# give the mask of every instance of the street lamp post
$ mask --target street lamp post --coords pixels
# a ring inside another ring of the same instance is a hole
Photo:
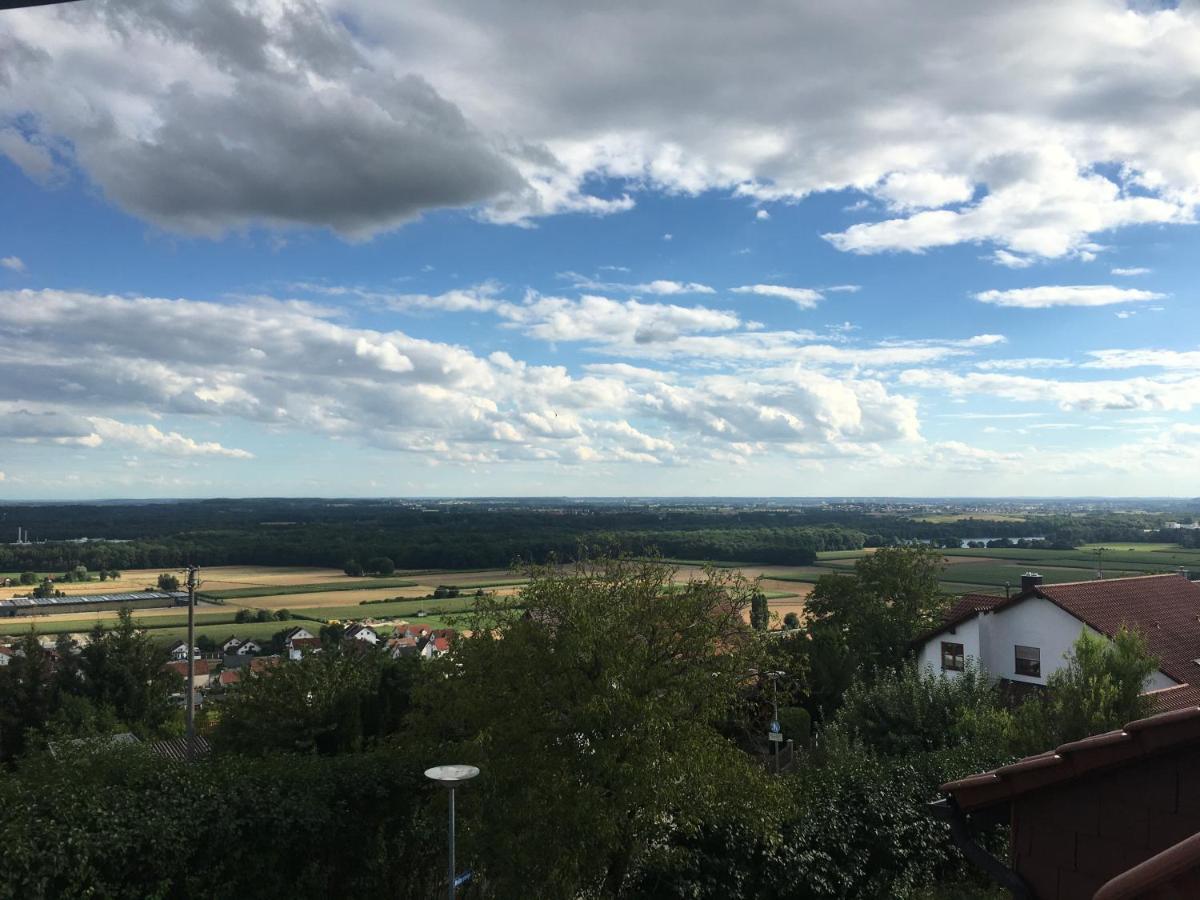
[[[454,900],[456,888],[455,837],[455,788],[480,774],[477,767],[466,765],[443,765],[427,769],[424,774],[432,780],[441,784],[449,790],[449,853],[448,876],[448,895],[450,900]]]
[[[779,727],[778,712],[778,678],[786,673],[779,671],[766,672],[772,683],[773,689],[773,706],[772,735],[776,736],[780,733],[774,730]],[[775,772],[778,776],[780,767],[779,754],[779,746],[774,746],[774,764]],[[772,743],[778,744],[780,741],[772,739]]]

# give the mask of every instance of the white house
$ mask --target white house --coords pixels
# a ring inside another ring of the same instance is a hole
[[[259,654],[263,648],[259,644],[252,639],[247,639],[239,644],[234,652],[238,655],[246,656]]]
[[[186,641],[181,640],[177,640],[170,646],[168,651],[171,659],[178,661],[186,661],[188,657]],[[201,655],[198,647],[193,647],[193,656],[197,658]]]
[[[351,639],[364,641],[373,645],[377,645],[379,641],[379,635],[374,629],[367,625],[361,624],[354,624],[347,628],[344,633],[344,639]]]
[[[6,646],[0,646],[0,666],[5,666],[10,663],[13,654],[13,650]]]
[[[219,646],[223,655],[231,655],[235,653],[242,644],[242,640],[235,636],[230,636]]]
[[[1019,684],[1044,685],[1049,675],[1065,666],[1065,658],[1083,630],[1111,639],[1123,626],[1142,631],[1153,654],[1159,658],[1159,670],[1147,679],[1146,692],[1172,692],[1155,698],[1157,706],[1193,702],[1200,693],[1200,586],[1177,574],[1158,575],[1047,585],[1038,574],[1030,573],[1022,577],[1020,592],[1009,598],[975,594],[963,595],[950,611],[942,625],[920,639],[920,663],[954,678],[970,661],[994,678]]]
[[[291,649],[293,640],[311,640],[315,636],[305,628],[301,626],[297,626],[290,629],[284,634],[283,645],[286,649]]]

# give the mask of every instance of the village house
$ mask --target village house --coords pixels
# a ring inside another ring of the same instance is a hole
[[[301,626],[296,626],[287,630],[284,634],[282,644],[285,649],[291,649],[293,641],[298,639],[303,640],[312,640],[315,636],[305,628]]]
[[[8,666],[14,654],[14,652],[11,647],[5,646],[0,646],[0,666]]]
[[[959,599],[940,626],[919,640],[921,664],[954,678],[970,663],[1011,688],[1028,690],[1045,685],[1049,676],[1066,665],[1066,657],[1083,630],[1111,640],[1123,626],[1142,632],[1160,668],[1149,677],[1144,689],[1152,695],[1155,710],[1175,709],[1200,702],[1200,586],[1178,573],[1048,585],[1038,574],[1023,575],[1020,591],[1009,598],[968,593]]]
[[[234,652],[236,655],[245,656],[256,655],[262,652],[262,646],[252,639],[246,639],[239,644]]]
[[[217,683],[220,687],[228,687],[239,684],[241,680],[241,672],[237,669],[224,669],[218,674]]]
[[[348,627],[345,631],[343,637],[346,640],[357,640],[366,642],[372,645],[377,645],[380,639],[378,634],[371,626],[359,623],[357,623]]]
[[[168,654],[172,660],[181,661],[186,661],[188,657],[186,641],[181,640],[177,640],[168,647]],[[193,656],[199,659],[200,653],[199,647],[193,647]]]
[[[241,645],[242,640],[236,636],[232,635],[219,645],[222,655],[230,655],[236,652]]]
[[[209,660],[199,659],[193,659],[193,673],[192,686],[193,690],[202,690],[210,686],[213,680],[213,673]],[[174,660],[165,664],[164,668],[177,673],[186,681],[188,664],[186,658],[182,660]]]
[[[298,660],[308,655],[321,652],[322,644],[320,638],[293,638],[290,643],[287,650],[289,660]]]

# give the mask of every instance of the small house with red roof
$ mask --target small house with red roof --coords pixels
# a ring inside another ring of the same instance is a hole
[[[960,598],[939,627],[918,640],[920,663],[953,678],[971,662],[996,679],[1021,687],[1045,685],[1049,675],[1066,665],[1066,658],[1082,631],[1112,639],[1123,626],[1142,632],[1160,667],[1149,678],[1145,689],[1153,694],[1158,711],[1196,704],[1199,692],[1190,686],[1200,682],[1200,587],[1179,573],[1048,585],[1038,574],[1023,575],[1020,592],[1008,598],[969,593]]]

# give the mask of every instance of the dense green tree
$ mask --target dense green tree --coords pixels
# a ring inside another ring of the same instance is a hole
[[[36,573],[31,571],[26,571],[21,573],[20,578],[20,583],[23,585],[32,585],[37,583],[38,577]]]
[[[826,696],[821,698],[829,713],[837,705],[838,695],[856,672],[899,667],[912,653],[911,640],[938,621],[947,603],[938,581],[943,566],[942,555],[935,549],[919,546],[881,548],[857,561],[853,574],[821,576],[806,601],[806,630],[814,680],[824,686]]]
[[[367,560],[365,567],[366,572],[373,575],[389,576],[395,572],[395,563],[391,558],[384,556],[378,556]]]
[[[760,589],[755,589],[751,596],[749,617],[752,628],[758,631],[768,630],[770,621],[770,615],[768,601],[764,593]]]
[[[1066,665],[1048,676],[1045,691],[1023,703],[1016,713],[1014,739],[1020,753],[1038,753],[1087,736],[1115,729],[1150,714],[1149,700],[1143,693],[1147,679],[1157,669],[1158,661],[1149,651],[1145,637],[1139,632],[1123,628],[1112,641],[1083,631],[1067,657]]]
[[[169,592],[174,592],[179,590],[180,584],[178,577],[171,573],[163,573],[158,576],[157,585],[159,590]]]
[[[825,741],[838,740],[861,744],[871,751],[894,757],[964,745],[988,746],[1001,753],[1007,748],[1011,723],[996,686],[986,673],[971,665],[956,677],[948,677],[912,662],[897,671],[888,670],[860,676],[845,693],[841,707],[825,732]]]
[[[563,570],[556,567],[534,570],[516,608],[509,599],[487,596],[477,600],[452,657],[428,664],[430,675],[419,693],[420,713],[413,720],[433,729],[445,758],[480,764],[484,773],[469,792],[478,795],[466,836],[469,852],[498,896],[612,896],[630,893],[634,874],[672,835],[692,833],[707,820],[722,820],[752,831],[769,830],[770,812],[781,799],[763,771],[719,731],[737,704],[749,670],[759,664],[762,650],[742,620],[755,586],[738,576],[714,570],[681,589],[671,589],[673,570],[652,562],[606,561]]]
[[[289,621],[292,617],[291,612],[287,609],[279,609],[274,614],[274,619],[281,621]]]
[[[22,637],[15,648],[16,652],[9,664],[0,668],[0,759],[10,760],[22,753],[34,735],[43,732],[57,706],[58,692],[52,675],[50,658],[40,645],[34,633],[30,631]]]
[[[166,650],[137,628],[129,607],[119,611],[117,626],[106,630],[98,623],[91,633],[89,643],[79,652],[79,692],[99,706],[109,707],[120,721],[140,735],[156,735],[170,732],[178,727],[179,712],[170,695],[183,687],[179,676],[163,668],[167,658]]]
[[[343,569],[346,575],[355,577],[359,577],[365,575],[363,566],[356,559],[351,559],[344,562]]]
[[[789,612],[784,616],[783,623],[784,627],[789,630],[794,630],[800,628],[801,622],[797,612]]]
[[[415,658],[395,660],[381,653],[321,653],[263,671],[249,678],[224,703],[214,739],[219,748],[246,753],[282,752],[332,754],[364,749],[399,730],[409,707],[413,680],[422,661]]]

